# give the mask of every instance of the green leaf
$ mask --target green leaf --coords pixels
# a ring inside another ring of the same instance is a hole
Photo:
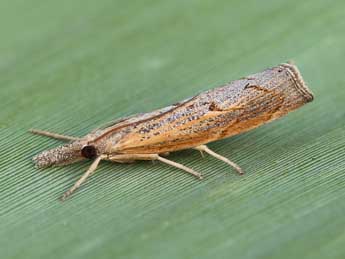
[[[345,191],[345,81],[344,77],[345,39],[344,1],[196,1],[93,1],[89,0],[25,1],[14,0],[0,2],[0,144],[0,258],[268,258],[344,258]],[[30,159],[39,152],[59,145],[58,141],[31,135],[27,129],[37,128],[80,137],[94,128],[119,117],[163,107],[224,83],[293,59],[315,95],[315,101],[279,120],[247,133],[210,144],[212,149],[240,164],[246,171],[245,176],[239,176],[225,164],[207,156],[203,159],[198,152],[190,150],[172,154],[171,159],[202,172],[206,179],[199,181],[180,171],[160,163],[140,162],[130,165],[102,163],[93,177],[66,202],[62,203],[56,199],[81,176],[90,164],[86,162],[64,167],[37,170]]]

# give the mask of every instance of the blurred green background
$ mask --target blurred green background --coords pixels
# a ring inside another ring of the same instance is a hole
[[[31,0],[0,1],[0,144],[0,258],[345,258],[345,174],[345,82],[343,61],[345,57],[345,1],[241,1],[181,1],[147,1]],[[291,59],[295,61],[315,95],[315,101],[280,120],[250,132],[210,144],[212,149],[240,164],[246,171],[246,176],[238,176],[227,165],[208,156],[203,159],[197,151],[184,151],[170,155],[171,159],[203,172],[205,180],[199,181],[178,170],[159,163],[141,162],[129,165],[102,163],[94,176],[67,202],[61,203],[57,198],[73,184],[90,165],[86,162],[65,167],[40,170],[34,168],[30,158],[40,151],[57,146],[58,141],[28,134],[28,128],[38,128],[77,136],[81,136],[103,123],[118,117],[162,107],[224,83]]]

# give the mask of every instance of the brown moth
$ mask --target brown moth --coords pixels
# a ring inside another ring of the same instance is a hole
[[[228,159],[211,150],[204,144],[245,132],[282,116],[313,100],[313,95],[304,82],[296,66],[292,64],[285,63],[280,65],[229,83],[223,86],[199,94],[176,104],[152,112],[140,114],[121,119],[105,127],[99,128],[81,138],[66,136],[39,130],[31,130],[33,133],[71,142],[44,152],[32,158],[39,168],[57,165],[65,165],[86,159],[94,160],[87,172],[77,181],[73,187],[63,194],[60,199],[64,200],[76,190],[95,170],[102,159],[120,163],[126,163],[138,160],[158,160],[162,162],[181,169],[201,179],[201,174],[185,166],[162,157],[171,152],[190,148],[205,152],[229,164],[241,174],[243,173],[240,167]]]

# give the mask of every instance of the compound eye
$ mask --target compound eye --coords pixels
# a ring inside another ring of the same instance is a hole
[[[81,155],[86,158],[91,159],[96,157],[97,156],[97,152],[96,148],[92,145],[87,145],[83,147],[81,151]]]

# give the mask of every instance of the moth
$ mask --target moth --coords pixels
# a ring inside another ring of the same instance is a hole
[[[147,113],[143,113],[120,119],[104,127],[100,127],[83,137],[74,137],[38,130],[31,130],[32,133],[38,134],[70,142],[59,147],[42,152],[33,158],[38,168],[65,165],[87,159],[93,160],[92,164],[80,179],[60,198],[64,200],[69,196],[90,176],[94,173],[101,160],[106,160],[119,163],[128,163],[138,160],[156,160],[185,171],[198,178],[202,179],[202,175],[190,168],[165,158],[171,152],[187,149],[194,149],[208,154],[231,165],[238,173],[243,174],[242,169],[235,163],[209,149],[205,144],[245,132],[278,118],[313,100],[313,95],[305,83],[297,67],[289,63],[284,63],[277,66],[226,84],[222,86],[199,94],[193,97],[167,107]]]

